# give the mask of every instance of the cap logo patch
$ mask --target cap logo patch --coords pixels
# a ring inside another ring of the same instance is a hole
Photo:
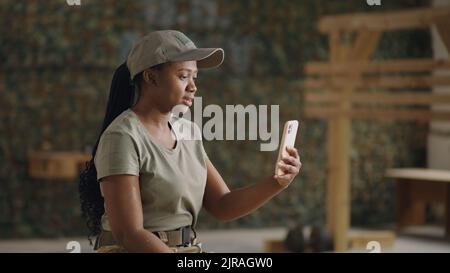
[[[184,35],[180,33],[175,33],[174,35],[176,39],[182,43],[184,45],[185,45],[191,41]]]

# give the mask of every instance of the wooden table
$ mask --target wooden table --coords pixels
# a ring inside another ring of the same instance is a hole
[[[446,237],[450,237],[450,171],[429,169],[411,168],[403,169],[388,169],[385,174],[385,177],[394,178],[396,182],[396,222],[398,230],[410,225],[420,225],[425,223],[425,207],[427,202],[437,202],[445,204],[445,233]]]

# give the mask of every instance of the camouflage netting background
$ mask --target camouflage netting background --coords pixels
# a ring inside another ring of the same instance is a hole
[[[307,61],[328,60],[327,39],[316,31],[317,20],[321,15],[365,11],[385,11],[429,5],[427,0],[383,1],[382,7],[369,7],[364,0],[342,1],[261,1],[189,0],[95,1],[81,0],[82,6],[69,7],[64,0],[38,1],[24,1],[4,0],[0,5],[0,237],[62,236],[86,234],[85,224],[80,214],[77,181],[51,181],[30,178],[27,168],[27,152],[45,147],[55,151],[68,150],[89,152],[95,142],[104,113],[111,79],[115,67],[124,61],[128,48],[137,37],[152,30],[172,28],[182,30],[201,47],[224,47],[227,59],[220,69],[200,72],[197,94],[203,97],[203,105],[217,104],[224,108],[226,104],[281,105],[280,120],[297,119],[301,121],[300,136],[297,143],[301,151],[303,166],[302,173],[288,189],[253,214],[231,223],[220,223],[203,212],[199,220],[199,228],[216,228],[290,226],[297,222],[323,224],[325,219],[326,156],[325,151],[326,121],[317,119],[305,119],[303,112],[302,93],[298,87],[304,81],[302,69]],[[353,123],[352,170],[352,225],[375,226],[393,221],[393,185],[382,178],[387,167],[424,166],[427,126],[423,124],[357,121]],[[276,152],[261,152],[257,141],[211,141],[204,144],[209,156],[231,188],[250,184],[272,173]],[[424,30],[384,34],[376,58],[431,57],[429,32]]]

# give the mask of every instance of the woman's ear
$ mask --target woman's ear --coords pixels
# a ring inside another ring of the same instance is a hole
[[[147,69],[143,71],[143,76],[142,74],[143,79],[146,83],[151,84],[157,86],[157,79],[156,81],[157,76],[155,72],[156,71],[154,71],[150,69]]]

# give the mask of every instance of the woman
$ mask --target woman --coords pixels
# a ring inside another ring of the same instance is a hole
[[[185,111],[191,104],[197,89],[195,83],[198,68],[210,68],[219,66],[225,57],[221,48],[196,48],[193,42],[181,32],[170,30],[151,32],[135,44],[129,54],[126,63],[121,65],[114,74],[106,113],[101,134],[93,151],[93,158],[81,176],[80,189],[81,206],[92,235],[97,236],[95,248],[99,252],[201,252],[201,246],[196,240],[195,226],[199,210],[203,207],[216,218],[227,221],[244,216],[258,208],[288,185],[298,173],[301,165],[297,150],[293,148],[287,150],[290,155],[277,163],[284,172],[282,176],[270,176],[251,186],[231,191],[207,156],[202,144],[200,129],[191,122],[173,115],[171,110],[181,107]],[[194,139],[187,137],[184,128],[194,128]]]

